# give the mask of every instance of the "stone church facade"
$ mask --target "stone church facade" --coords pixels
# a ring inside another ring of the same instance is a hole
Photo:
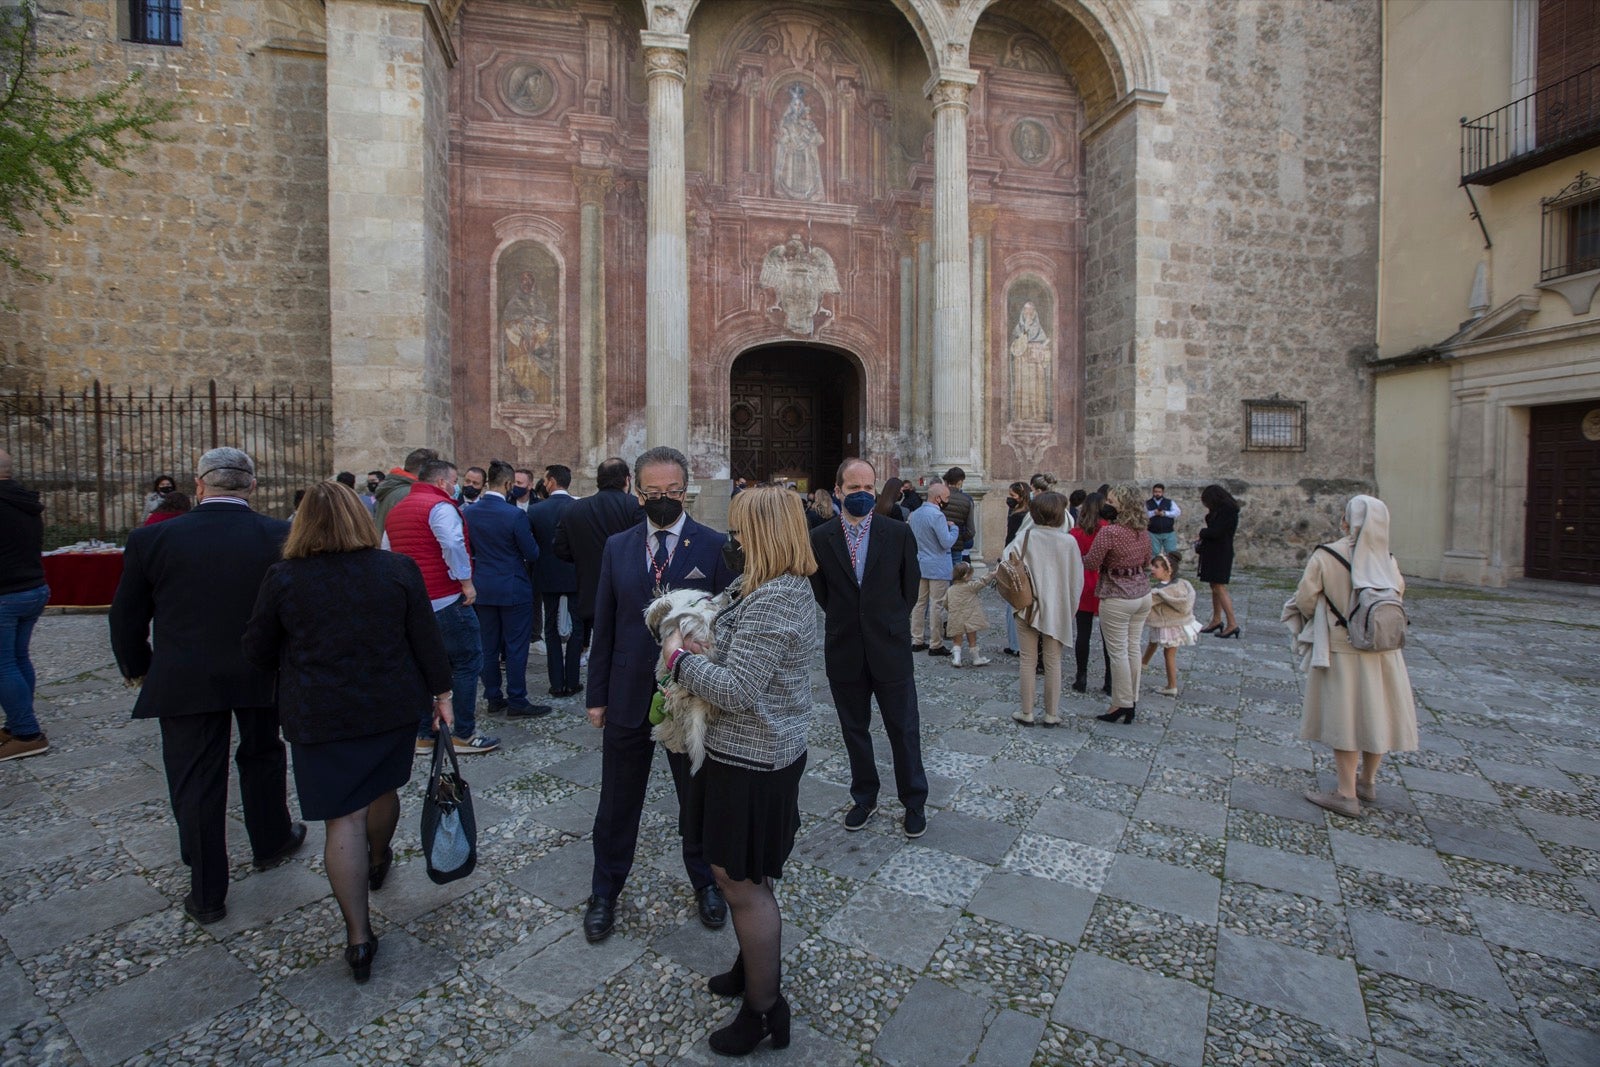
[[[73,228],[28,239],[49,284],[19,284],[13,312],[0,313],[0,375],[19,383],[242,381],[331,391],[340,467],[385,467],[412,445],[430,442],[466,464],[497,456],[591,470],[601,458],[667,442],[690,454],[705,516],[714,520],[732,476],[826,483],[839,456],[856,452],[913,481],[958,464],[981,491],[993,538],[1005,483],[1045,470],[1070,484],[1163,480],[1198,520],[1198,486],[1224,480],[1246,504],[1241,559],[1284,560],[1327,536],[1343,496],[1372,478],[1370,351],[1375,336],[1380,22],[1377,0],[1212,3],[1208,0],[463,0],[186,1],[183,46],[157,49],[121,39],[126,0],[70,0],[43,29],[91,48],[106,79],[137,69],[185,102],[174,137],[107,182]]]

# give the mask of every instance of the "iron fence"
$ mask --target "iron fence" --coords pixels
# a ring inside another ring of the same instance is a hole
[[[66,391],[0,392],[0,445],[13,456],[18,480],[44,495],[47,547],[90,538],[120,541],[147,516],[147,498],[158,475],[171,475],[179,491],[192,492],[196,460],[206,449],[222,446],[242,447],[256,462],[258,488],[252,501],[259,512],[286,517],[291,512],[295,490],[331,476],[331,400],[311,393],[221,391],[213,380],[206,388],[164,392],[105,389],[98,380],[90,388],[73,394]]]
[[[1600,143],[1600,63],[1475,119],[1461,118],[1461,184],[1489,185]]]

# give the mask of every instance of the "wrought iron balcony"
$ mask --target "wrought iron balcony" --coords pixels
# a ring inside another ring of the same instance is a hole
[[[1473,120],[1461,118],[1461,185],[1490,185],[1564,157],[1600,144],[1600,63]]]

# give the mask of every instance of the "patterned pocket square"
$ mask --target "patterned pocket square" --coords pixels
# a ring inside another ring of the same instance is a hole
[[[707,576],[696,566],[683,576],[685,580],[705,579]]]

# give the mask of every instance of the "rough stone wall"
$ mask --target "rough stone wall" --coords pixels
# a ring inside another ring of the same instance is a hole
[[[1134,381],[1133,327],[1135,316],[1136,236],[1138,223],[1134,193],[1137,113],[1130,109],[1091,136],[1085,143],[1084,156],[1088,195],[1084,309],[1085,376],[1083,381],[1084,435],[1083,465],[1086,477],[1131,467],[1134,446],[1131,399]],[[1071,476],[1079,472],[1057,472],[1059,476]]]
[[[40,226],[16,243],[29,265],[54,277],[45,283],[10,277],[4,283],[15,312],[0,312],[0,388],[80,387],[97,377],[119,387],[181,388],[215,378],[221,386],[309,387],[326,396],[329,383],[325,87],[320,41],[288,24],[285,5],[201,0],[184,4],[185,40],[181,49],[120,41],[114,3],[104,0],[62,0],[40,8],[39,32],[45,41],[74,44],[89,66],[71,77],[78,93],[104,88],[141,69],[150,92],[178,101],[178,119],[165,131],[173,138],[130,162],[131,174],[99,173],[93,198],[73,212],[73,225],[55,232]]]

